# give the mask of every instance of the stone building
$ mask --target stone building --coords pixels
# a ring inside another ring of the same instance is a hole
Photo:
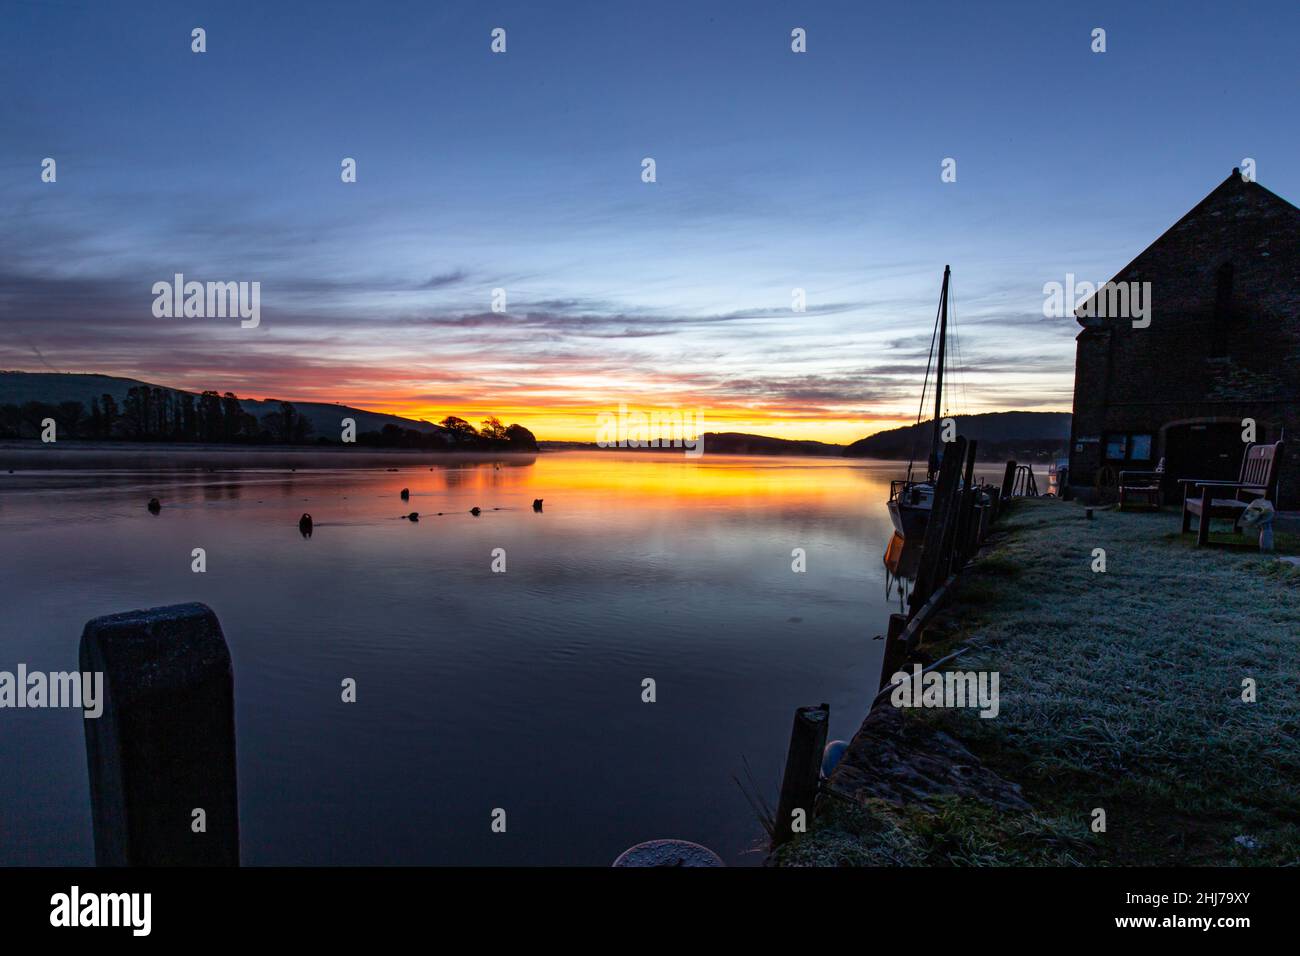
[[[1074,311],[1079,324],[1068,484],[1074,493],[1090,497],[1113,486],[1119,470],[1151,468],[1166,459],[1166,501],[1179,501],[1178,477],[1237,479],[1243,451],[1244,420],[1253,419],[1257,442],[1287,441],[1278,494],[1280,508],[1300,509],[1300,209],[1236,171],[1108,282]]]

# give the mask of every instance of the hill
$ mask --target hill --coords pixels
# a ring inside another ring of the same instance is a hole
[[[810,440],[794,440],[742,433],[704,433],[704,452],[715,454],[806,456],[842,456],[846,446]]]
[[[955,417],[958,435],[978,441],[977,457],[984,460],[1002,460],[1013,458],[1021,461],[1048,460],[1065,454],[1069,442],[1072,414],[1064,412],[1038,412],[1012,411]],[[914,457],[921,461],[927,457],[932,434],[932,420],[920,424],[883,431],[854,442],[845,449],[844,456],[904,460]]]
[[[105,394],[112,395],[119,406],[125,406],[128,391],[134,387],[158,388],[175,398],[189,396],[197,399],[199,394],[131,379],[98,374],[0,371],[0,406],[9,404],[21,406],[31,401],[53,406],[63,402],[81,402],[87,409]],[[338,436],[342,417],[355,418],[358,433],[381,431],[386,424],[430,434],[444,434],[447,430],[433,423],[336,404],[294,401],[293,408],[312,425],[312,435]],[[239,399],[240,405],[245,412],[258,418],[280,410],[280,399]]]

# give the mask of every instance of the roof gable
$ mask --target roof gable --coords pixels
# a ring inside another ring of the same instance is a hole
[[[1165,246],[1179,240],[1186,230],[1212,217],[1230,215],[1237,219],[1277,218],[1289,224],[1290,228],[1300,234],[1300,209],[1253,180],[1246,181],[1236,167],[1228,177],[1114,275],[1106,284],[1117,282],[1135,271],[1141,271],[1144,260],[1160,253]],[[1094,315],[1098,308],[1099,289],[1075,310],[1076,319],[1083,328],[1103,328],[1106,319]]]

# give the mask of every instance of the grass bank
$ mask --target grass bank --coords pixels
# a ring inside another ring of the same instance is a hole
[[[784,865],[1125,865],[1294,864],[1300,861],[1300,577],[1300,569],[1246,549],[1193,548],[1194,535],[1180,536],[1178,515],[1101,512],[1087,522],[1080,506],[1052,500],[1022,500],[1006,514],[981,557],[962,574],[955,594],[923,649],[934,660],[967,643],[977,646],[946,668],[1000,673],[1000,712],[984,720],[973,710],[909,710],[886,715],[954,764],[975,764],[1024,798],[1000,804],[957,789],[902,800],[873,797],[873,787],[856,787],[852,799],[825,799],[811,831],[781,849],[774,862]],[[853,747],[868,779],[873,771],[867,720]],[[1279,534],[1279,552],[1300,553],[1300,540]],[[1255,703],[1243,702],[1243,681],[1249,677],[1257,687]],[[1093,571],[1096,548],[1105,549],[1105,572]],[[1096,808],[1105,811],[1105,832],[1093,832]],[[1217,534],[1213,540],[1242,542],[1244,538]]]

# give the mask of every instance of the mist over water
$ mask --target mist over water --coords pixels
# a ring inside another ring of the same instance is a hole
[[[775,801],[795,706],[830,702],[832,739],[852,736],[874,691],[887,613],[881,553],[890,531],[884,500],[903,463],[671,454],[560,452],[493,460],[401,455],[349,460],[366,468],[263,467],[208,471],[158,453],[142,469],[40,470],[26,458],[0,484],[0,669],[73,670],[83,624],[96,615],[188,601],[210,604],[222,623],[234,661],[242,851],[247,864],[609,864],[624,848],[646,839],[676,837],[705,842],[731,864],[758,863],[762,830],[735,782],[747,760],[768,801]],[[93,856],[82,722],[77,711],[11,710],[0,716],[0,864],[91,864]],[[341,680],[357,681],[357,703],[340,702]],[[490,832],[491,811],[507,810],[507,833]],[[206,549],[207,573],[191,572],[192,548]],[[314,515],[314,535],[302,538],[296,525],[303,511]],[[507,573],[490,571],[494,548],[506,549]],[[791,572],[793,548],[806,550],[807,573]],[[641,681],[655,679],[658,702],[642,703]],[[144,507],[156,495],[163,503],[157,517]]]

